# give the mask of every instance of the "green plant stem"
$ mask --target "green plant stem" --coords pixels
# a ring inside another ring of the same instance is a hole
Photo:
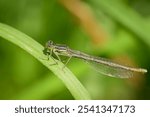
[[[50,65],[54,63],[54,60],[50,58],[49,60],[42,59],[47,57],[43,54],[43,51],[44,47],[30,37],[23,33],[7,25],[0,23],[0,36],[16,45],[23,49],[29,53],[33,56],[38,60],[50,70],[59,78],[60,78],[71,93],[75,99],[79,99],[81,100],[86,99],[90,99],[90,97],[87,91],[79,81],[73,74],[70,70],[65,67],[62,71],[62,69],[64,65],[59,61],[57,61],[58,65]]]

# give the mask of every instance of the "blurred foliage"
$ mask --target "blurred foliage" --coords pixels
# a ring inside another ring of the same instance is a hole
[[[66,44],[71,48],[85,52],[93,55],[106,57],[132,66],[139,66],[149,70],[150,66],[150,37],[149,33],[150,27],[150,0],[81,0],[42,0],[0,0],[0,22],[14,27],[30,36],[43,45],[50,39],[57,43]],[[0,99],[73,99],[70,93],[60,80],[46,69],[46,68],[30,55],[18,47],[6,41],[0,37]],[[150,92],[150,74],[149,72],[143,76],[137,76],[137,78],[125,79],[110,78],[97,73],[80,60],[72,59],[67,65],[71,70],[80,80],[90,93],[93,99],[150,99],[149,90]]]

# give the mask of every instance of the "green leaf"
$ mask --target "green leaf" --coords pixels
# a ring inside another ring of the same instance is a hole
[[[50,58],[49,60],[45,60],[46,56],[43,53],[43,51],[44,47],[30,37],[19,31],[7,25],[0,23],[0,36],[16,45],[23,49],[29,53],[33,56],[50,70],[59,78],[62,80],[65,85],[69,90],[75,99],[90,99],[90,97],[87,91],[79,81],[73,74],[70,70],[65,67],[62,71],[62,69],[64,65],[60,61],[56,61],[58,62],[58,65],[50,65],[54,63],[54,60]]]

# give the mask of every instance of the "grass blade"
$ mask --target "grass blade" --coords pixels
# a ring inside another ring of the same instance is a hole
[[[65,85],[69,90],[75,99],[90,99],[90,97],[87,91],[74,75],[73,75],[71,71],[66,68],[66,66],[62,71],[62,67],[65,66],[60,62],[58,60],[58,65],[56,65],[50,66],[50,64],[54,63],[53,59],[49,58],[51,59],[49,61],[41,59],[46,57],[44,56],[42,49],[43,51],[44,47],[30,37],[23,33],[7,25],[0,23],[0,36],[16,45],[23,49],[29,53],[33,56],[49,69],[59,78],[62,80]]]

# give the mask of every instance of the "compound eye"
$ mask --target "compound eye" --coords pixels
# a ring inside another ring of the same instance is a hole
[[[48,45],[53,45],[53,41],[49,40],[48,43]]]
[[[51,47],[53,45],[53,41],[50,40],[46,43],[45,48]]]

